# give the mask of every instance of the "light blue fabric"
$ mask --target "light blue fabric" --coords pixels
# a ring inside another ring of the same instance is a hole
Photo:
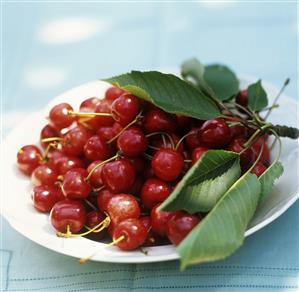
[[[187,58],[195,56],[206,62],[222,62],[231,66],[236,72],[258,76],[279,86],[287,76],[293,80],[285,93],[297,99],[298,34],[297,3],[261,3],[237,2],[212,4],[208,3],[75,3],[16,3],[7,0],[3,5],[3,81],[4,133],[8,132],[20,117],[44,106],[51,98],[68,89],[92,79],[105,77],[135,69],[159,69],[172,70]],[[83,266],[78,265],[77,260],[48,250],[19,235],[3,220],[1,255],[2,290],[7,291],[149,291],[159,290],[172,291],[299,291],[299,231],[298,226],[299,202],[273,223],[246,239],[245,244],[229,259],[212,264],[195,266],[184,272],[179,272],[177,261],[152,264],[129,265],[125,264],[111,264],[90,262]],[[72,26],[79,22],[79,26],[75,30],[78,39],[66,42],[67,34],[60,39],[51,33],[56,21],[64,21]],[[85,25],[83,33],[79,29]]]

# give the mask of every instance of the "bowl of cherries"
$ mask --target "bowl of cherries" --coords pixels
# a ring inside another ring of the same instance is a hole
[[[6,185],[11,185],[14,191],[5,193],[4,215],[14,228],[32,240],[55,251],[79,258],[82,264],[88,260],[132,263],[161,261],[181,258],[185,265],[219,259],[213,255],[227,256],[239,247],[239,239],[256,231],[275,219],[289,207],[298,197],[298,184],[293,166],[298,159],[295,141],[288,138],[296,138],[295,119],[294,100],[281,96],[281,105],[277,110],[276,99],[272,105],[255,106],[263,99],[256,87],[262,85],[253,79],[243,78],[230,98],[214,100],[218,89],[203,83],[203,89],[171,74],[140,72],[138,76],[133,74],[127,79],[122,76],[106,81],[93,81],[67,92],[56,98],[43,110],[28,117],[9,134],[3,146],[6,154],[4,166],[10,165]],[[208,245],[209,236],[222,224],[228,235],[219,234],[224,240],[217,246]],[[271,101],[279,91],[265,84],[262,90]],[[236,216],[245,216],[242,224],[231,222],[225,210]],[[169,84],[177,89],[170,98],[165,97]],[[288,107],[289,113],[283,122],[289,126],[277,126]],[[230,251],[225,242],[226,238],[237,242]],[[194,97],[193,112],[188,103]],[[240,210],[235,211],[232,205],[240,205]],[[181,92],[187,90],[182,102]],[[274,180],[282,176],[273,187]],[[150,81],[158,86],[151,88]],[[141,73],[144,83],[139,78]]]

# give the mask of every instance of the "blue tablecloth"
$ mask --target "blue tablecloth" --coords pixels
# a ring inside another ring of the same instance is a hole
[[[133,69],[157,69],[172,70],[188,57],[196,56],[206,63],[220,61],[230,65],[236,72],[258,76],[279,86],[287,76],[293,80],[285,92],[296,99],[297,91],[298,40],[297,3],[224,2],[220,3],[202,2],[161,3],[155,2],[139,3],[133,2],[111,3],[54,3],[2,1],[3,13],[3,102],[4,134],[8,132],[23,116],[42,107],[54,96],[65,90],[95,78],[106,77]],[[184,290],[205,291],[294,291],[299,289],[299,233],[298,224],[299,204],[298,202],[273,223],[246,239],[245,244],[229,259],[211,264],[192,267],[183,273],[178,271],[178,262],[133,265],[90,262],[83,266],[78,265],[77,260],[48,250],[19,235],[2,218],[1,243],[1,288],[5,291],[128,291],[135,290],[142,291],[165,290],[180,291]]]

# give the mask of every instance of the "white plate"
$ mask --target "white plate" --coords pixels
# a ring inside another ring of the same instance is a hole
[[[5,175],[3,200],[4,204],[3,211],[4,216],[13,228],[31,240],[41,245],[57,252],[79,258],[87,256],[104,245],[84,238],[73,238],[65,239],[56,237],[55,233],[50,224],[48,215],[39,213],[33,208],[30,197],[31,182],[18,171],[15,164],[17,151],[21,146],[38,142],[41,127],[46,123],[45,118],[50,108],[54,105],[61,102],[68,102],[77,108],[83,99],[94,96],[102,97],[108,86],[105,82],[93,81],[69,91],[55,98],[44,110],[31,114],[10,133],[3,144],[1,150],[5,152],[4,163],[1,162],[1,173]],[[285,169],[283,176],[277,182],[273,191],[266,202],[258,209],[246,232],[246,236],[250,235],[273,221],[291,206],[299,196],[298,177],[298,141],[283,138],[283,151],[281,159]],[[142,263],[179,259],[172,245],[147,248],[148,256],[139,251],[127,252],[120,251],[117,247],[103,249],[91,259],[95,261],[127,263]],[[281,107],[274,110],[270,118],[271,122],[284,124],[292,126],[297,126],[298,103],[284,95],[280,100]],[[277,95],[278,89],[264,83],[270,99]],[[247,77],[242,79],[241,87],[244,87],[256,79]]]

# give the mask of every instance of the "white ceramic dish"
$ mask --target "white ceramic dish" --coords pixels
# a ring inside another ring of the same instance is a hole
[[[5,155],[1,164],[1,173],[5,174],[3,199],[2,197],[3,206],[2,211],[4,216],[12,227],[27,238],[47,248],[63,254],[79,258],[87,256],[99,248],[102,244],[83,238],[72,238],[66,239],[56,237],[55,233],[50,224],[48,215],[39,213],[33,208],[30,197],[31,184],[29,179],[17,171],[15,163],[17,150],[24,145],[34,143],[38,141],[40,129],[46,122],[45,118],[50,108],[54,105],[61,102],[68,102],[76,108],[83,99],[93,96],[101,97],[109,85],[99,81],[92,81],[69,91],[53,99],[51,103],[43,110],[32,114],[24,119],[7,137],[2,146],[2,150]],[[286,171],[276,184],[272,193],[264,204],[259,207],[245,234],[247,236],[262,228],[277,218],[295,202],[299,195],[298,168],[299,163],[298,142],[290,139],[283,139],[283,151],[281,159]],[[104,248],[91,259],[95,261],[126,263],[140,263],[173,260],[178,258],[173,245],[148,248],[148,256],[139,251],[127,252],[120,251],[117,247]],[[279,123],[291,126],[298,126],[298,102],[284,95],[280,100],[281,107],[272,112],[270,122]],[[269,99],[274,98],[278,91],[275,87],[264,83]],[[256,79],[247,77],[242,79],[241,87],[245,87]]]

